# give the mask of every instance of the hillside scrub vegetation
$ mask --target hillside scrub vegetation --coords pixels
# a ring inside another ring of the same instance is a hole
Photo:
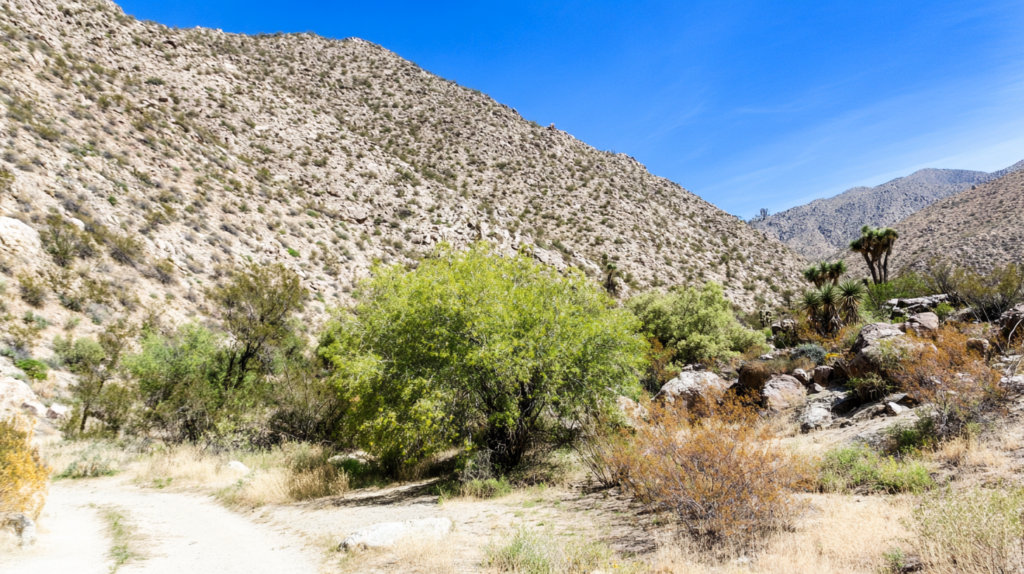
[[[674,353],[674,359],[684,364],[701,361],[730,360],[751,349],[767,349],[764,334],[745,328],[737,319],[720,286],[712,281],[700,288],[682,287],[674,288],[665,293],[651,292],[638,295],[628,301],[627,306],[643,323],[644,329]]]

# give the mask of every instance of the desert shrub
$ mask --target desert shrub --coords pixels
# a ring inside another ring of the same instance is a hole
[[[754,407],[730,398],[701,416],[696,413],[683,413],[670,408],[653,408],[649,422],[638,425],[632,432],[620,431],[602,461],[625,490],[655,511],[670,513],[697,543],[711,547],[748,547],[773,532],[789,527],[801,512],[802,504],[792,492],[807,485],[811,472],[805,461],[780,445],[766,425],[760,423]]]
[[[1024,265],[1010,264],[998,266],[986,274],[970,269],[958,268],[955,273],[956,291],[954,295],[957,300],[970,307],[978,321],[993,322],[999,319],[1000,315],[1024,300]]]
[[[904,455],[911,455],[934,448],[939,440],[935,427],[935,419],[926,415],[910,424],[896,424],[886,428],[885,435],[888,443],[887,448],[893,452]]]
[[[1000,413],[1004,405],[1005,391],[999,384],[1001,375],[987,364],[983,356],[966,348],[967,336],[949,327],[942,326],[933,339],[918,339],[908,334],[914,344],[902,346],[903,355],[886,366],[886,373],[899,389],[909,393],[919,401],[931,406],[920,415],[933,419],[936,439],[943,440],[962,435],[974,425],[982,424]]]
[[[93,339],[88,337],[80,337],[72,341],[59,335],[52,340],[53,349],[62,364],[74,372],[81,368],[86,368],[90,365],[98,365],[104,357],[104,351],[101,345]]]
[[[35,277],[26,274],[18,275],[19,291],[22,300],[33,307],[37,308],[42,307],[46,297],[46,288],[42,281]]]
[[[846,385],[850,390],[854,392],[862,399],[866,401],[878,400],[882,398],[896,390],[896,385],[890,381],[885,379],[874,373],[870,373],[861,378],[854,377],[849,380]]]
[[[500,572],[512,572],[522,574],[581,574],[614,568],[618,571],[630,572],[630,567],[625,564],[612,564],[613,554],[608,547],[598,542],[573,539],[561,540],[551,532],[538,531],[521,527],[510,532],[502,539],[491,542],[484,550],[486,566]]]
[[[594,412],[613,409],[615,395],[638,393],[637,381],[647,343],[639,333],[639,322],[579,273],[563,275],[523,254],[509,258],[498,256],[483,242],[462,253],[443,246],[411,272],[400,266],[376,267],[359,294],[355,315],[339,315],[322,338],[320,352],[334,362],[340,387],[351,399],[352,414],[346,419],[359,443],[394,471],[447,448],[468,443],[483,445],[491,452],[491,461],[504,473],[516,466],[528,450],[549,447],[573,438],[567,421],[578,420]]]
[[[653,395],[657,393],[668,382],[678,375],[680,371],[672,362],[676,352],[671,348],[664,347],[657,338],[651,338],[646,361],[647,367],[640,380],[641,386],[648,392]]]
[[[908,526],[917,536],[917,551],[930,572],[956,574],[979,574],[1019,572],[1024,565],[1024,524],[1021,517],[1024,512],[1024,488],[994,489],[976,487],[955,490],[951,488],[937,490],[922,498],[914,509]]]
[[[48,485],[48,477],[50,470],[42,460],[37,450],[31,444],[33,433],[32,424],[22,417],[0,419],[0,512],[21,512],[33,518],[37,518],[45,503]]]
[[[41,361],[33,359],[24,359],[16,361],[15,366],[25,372],[27,377],[37,380],[46,380],[49,368],[47,364]]]
[[[115,461],[106,456],[102,447],[98,446],[92,446],[79,455],[76,459],[70,462],[55,478],[62,479],[69,479],[92,478],[104,476],[111,476],[117,473],[117,465]]]
[[[274,409],[268,424],[271,431],[285,440],[309,441],[324,444],[328,443],[341,444],[349,442],[343,434],[343,418],[347,412],[347,402],[337,391],[326,369],[319,361],[299,355],[286,361],[268,389],[270,402]]]
[[[825,362],[827,351],[819,345],[813,344],[802,344],[795,349],[791,355],[791,359],[806,358],[812,361],[816,365],[823,365]]]
[[[925,278],[914,272],[902,273],[892,281],[867,285],[867,291],[864,302],[865,311],[876,317],[888,316],[884,303],[890,299],[899,298],[912,298],[931,295],[936,293]]]
[[[721,287],[717,283],[709,282],[700,289],[689,287],[677,287],[664,294],[653,292],[638,295],[627,301],[627,306],[640,318],[646,331],[668,347],[674,349],[676,359],[684,363],[709,360],[715,358],[728,360],[752,348],[768,350],[763,333],[744,328],[735,317]]]
[[[141,414],[144,427],[158,429],[170,439],[196,441],[213,428],[233,398],[232,393],[217,382],[224,368],[223,357],[219,354],[222,338],[205,327],[192,323],[186,323],[167,335],[148,333],[141,340],[139,353],[125,357],[124,365],[137,387],[145,407]],[[240,389],[244,397],[249,389]]]
[[[117,262],[134,267],[143,258],[142,244],[135,238],[127,234],[120,234],[112,233],[104,235],[104,239],[108,247],[110,256]]]
[[[863,444],[835,449],[826,453],[820,465],[818,480],[819,488],[826,492],[882,492],[889,493],[912,492],[916,493],[926,491],[934,486],[934,482],[923,463],[913,460],[903,460],[892,457],[883,457]]]
[[[956,308],[952,305],[944,302],[936,306],[934,310],[940,321],[944,321],[955,312]]]

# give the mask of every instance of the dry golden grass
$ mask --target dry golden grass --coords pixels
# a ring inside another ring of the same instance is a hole
[[[883,553],[898,547],[909,548],[908,539],[910,535],[900,522],[910,516],[910,499],[903,497],[872,497],[837,495],[810,495],[812,510],[802,519],[793,532],[779,533],[769,540],[763,552],[750,558],[718,563],[709,561],[707,554],[678,543],[663,544],[652,561],[652,572],[687,574],[707,573],[810,574],[877,574],[884,563]]]

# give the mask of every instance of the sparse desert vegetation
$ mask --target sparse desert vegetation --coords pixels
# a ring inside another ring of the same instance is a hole
[[[602,152],[359,39],[331,40],[309,34],[237,35],[136,21],[105,0],[33,6],[20,0],[0,5],[0,102],[0,489],[0,568],[43,555],[14,548],[74,534],[92,539],[46,551],[96,551],[87,559],[115,570],[152,560],[183,559],[194,541],[210,558],[252,571],[577,573],[594,572],[1016,572],[1024,565],[1021,420],[1024,403],[1024,269],[1010,257],[988,264],[930,258],[896,229],[864,227],[847,255],[810,266],[783,246],[619,153]],[[1020,178],[1011,174],[985,185],[1003,191]]]

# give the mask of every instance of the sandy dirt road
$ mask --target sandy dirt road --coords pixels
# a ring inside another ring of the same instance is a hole
[[[113,563],[109,555],[112,544],[102,517],[104,509],[113,508],[125,516],[135,529],[134,546],[145,559],[131,561],[117,569],[118,574],[235,574],[316,574],[319,570],[319,551],[307,547],[299,537],[269,525],[256,523],[219,505],[208,496],[133,487],[116,478],[104,478],[75,481],[60,481],[51,485],[50,496],[39,522],[39,541],[31,549],[0,554],[0,571],[4,574],[28,574],[55,573],[96,574],[109,573]]]

